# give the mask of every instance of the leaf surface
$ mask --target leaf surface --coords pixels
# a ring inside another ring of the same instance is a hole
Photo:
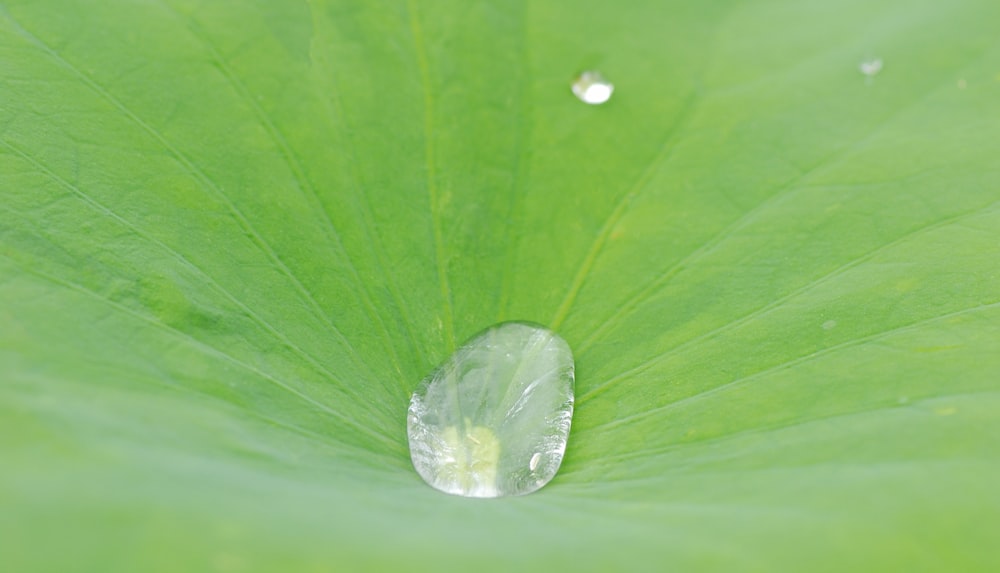
[[[10,571],[616,570],[996,570],[1000,471],[1000,110],[1000,5],[993,1],[612,2],[111,1],[19,0],[0,5],[0,551]],[[566,338],[577,356],[577,406],[566,461],[553,483],[534,495],[485,502],[442,495],[423,484],[409,463],[404,420],[409,396],[420,380],[467,338],[495,322],[517,319],[546,324]],[[568,89],[576,72],[598,68],[617,88],[607,105],[585,106]],[[865,57],[883,58],[882,73],[867,79],[857,68]]]

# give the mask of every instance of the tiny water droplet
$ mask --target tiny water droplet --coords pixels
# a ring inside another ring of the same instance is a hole
[[[882,70],[883,62],[881,58],[868,58],[861,61],[859,65],[859,69],[861,73],[870,78],[875,76]]]
[[[580,100],[588,104],[595,105],[603,104],[609,100],[614,90],[614,86],[604,78],[600,72],[594,71],[583,71],[572,84],[572,91]]]
[[[419,475],[431,486],[446,493],[470,497],[497,497],[530,493],[542,487],[554,477],[561,463],[569,433],[573,408],[574,363],[570,348],[563,339],[548,329],[527,323],[509,322],[493,326],[473,337],[421,382],[412,396],[407,418],[408,435],[412,462]]]
[[[829,320],[825,322],[821,325],[821,326],[823,330],[830,330],[836,327],[837,325],[837,321],[833,320]]]

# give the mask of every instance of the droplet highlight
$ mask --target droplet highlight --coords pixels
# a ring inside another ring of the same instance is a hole
[[[585,71],[580,74],[572,84],[572,90],[576,97],[585,103],[593,105],[603,104],[609,100],[614,90],[614,85],[605,79],[600,72],[594,71]]]
[[[489,328],[473,337],[419,384],[411,399],[407,419],[408,435],[412,462],[419,475],[431,486],[446,493],[469,497],[489,498],[526,494],[538,490],[552,479],[559,469],[567,444],[573,411],[574,363],[569,345],[554,332],[538,325],[508,321]]]
[[[541,452],[536,452],[531,458],[529,462],[529,470],[533,472],[537,470],[541,457]]]

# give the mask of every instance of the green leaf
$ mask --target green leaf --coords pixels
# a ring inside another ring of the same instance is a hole
[[[987,571],[1000,569],[1000,206],[1000,5],[995,0],[698,2],[239,1],[17,0],[0,5],[0,560],[5,571],[357,571],[362,570]],[[463,339],[508,318],[545,323],[569,341],[577,358],[577,408],[565,462],[552,484],[532,496],[486,501],[445,496],[425,485],[410,466],[404,426],[409,394]],[[569,92],[573,76],[584,69],[599,69],[617,88],[605,105],[585,106]],[[883,58],[882,72],[868,79],[857,70],[864,57]]]

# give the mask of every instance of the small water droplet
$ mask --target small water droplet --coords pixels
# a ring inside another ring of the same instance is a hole
[[[411,399],[407,420],[411,459],[419,475],[434,488],[447,493],[469,497],[497,497],[530,493],[545,485],[553,478],[561,463],[569,433],[573,407],[574,362],[570,348],[560,336],[540,326],[517,322],[497,324],[471,338],[418,386]]]
[[[614,86],[604,78],[600,72],[594,71],[583,71],[572,84],[572,91],[580,100],[588,104],[595,105],[602,104],[609,100],[614,90]]]
[[[837,325],[837,321],[833,320],[829,320],[825,322],[821,325],[821,326],[823,330],[830,330],[836,327]]]
[[[868,58],[861,61],[859,65],[859,69],[861,73],[870,78],[871,78],[878,74],[883,69],[883,62],[881,58]]]

